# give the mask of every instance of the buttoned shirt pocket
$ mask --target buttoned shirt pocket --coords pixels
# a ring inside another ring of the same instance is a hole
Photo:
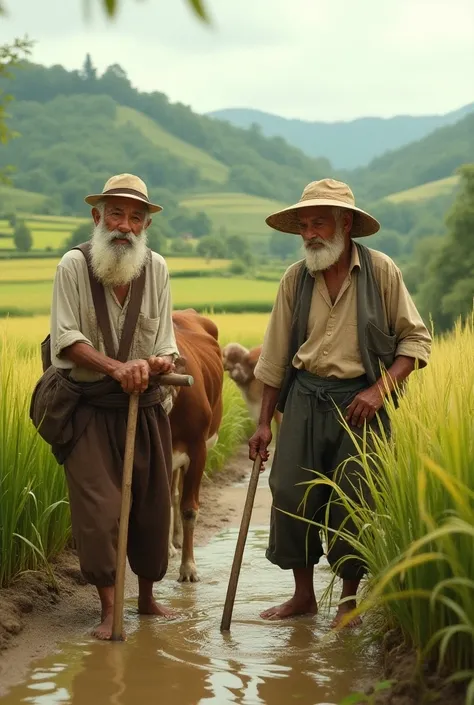
[[[140,313],[135,338],[135,357],[140,358],[147,358],[155,353],[156,345],[156,341],[158,336],[160,321],[160,317],[155,318],[151,318]]]
[[[386,333],[370,321],[369,320],[366,330],[366,340],[369,353],[374,354],[382,361],[387,369],[393,364],[397,343],[397,336],[388,334]]]

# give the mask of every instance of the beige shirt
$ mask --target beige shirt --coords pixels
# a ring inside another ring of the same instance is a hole
[[[83,342],[106,354],[103,338],[97,322],[89,281],[87,266],[83,253],[74,249],[64,255],[58,265],[54,281],[51,315],[51,350],[52,364],[58,368],[71,370],[70,377],[76,381],[86,382],[97,381],[105,376],[101,374],[79,366],[61,354],[64,348],[78,342]],[[179,354],[175,338],[171,315],[172,309],[169,274],[166,263],[161,255],[153,252],[147,264],[146,281],[139,316],[128,359],[145,359],[152,355],[170,355],[176,358]],[[114,346],[116,355],[130,298],[130,289],[122,307],[111,288],[104,287]]]
[[[293,366],[323,377],[352,378],[365,374],[359,350],[357,323],[357,278],[352,276],[353,269],[360,266],[357,248],[353,246],[349,271],[334,304],[332,304],[322,272],[316,272],[307,330],[307,339],[293,358]],[[404,284],[400,270],[390,258],[381,252],[370,250],[376,278],[380,288],[388,323],[398,339],[396,354],[416,358],[421,368],[426,365],[431,351],[431,337],[418,312]],[[255,369],[255,376],[263,382],[274,387],[280,387],[284,376],[289,347],[293,303],[296,292],[296,284],[299,262],[289,267],[282,278],[265,336],[261,355]]]

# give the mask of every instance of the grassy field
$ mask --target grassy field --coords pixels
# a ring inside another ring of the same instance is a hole
[[[30,230],[33,238],[33,251],[45,250],[49,248],[53,250],[60,249],[72,232],[77,226],[88,221],[84,218],[51,216],[43,216],[26,214],[22,217],[25,223]],[[8,235],[8,238],[0,237],[0,249],[14,249],[13,230],[7,221],[0,219],[0,233]]]
[[[193,212],[204,211],[212,221],[214,230],[217,234],[221,228],[225,227],[228,235],[235,234],[246,236],[250,238],[269,238],[271,231],[265,222],[265,218],[273,212],[285,206],[276,201],[238,193],[215,193],[191,196],[181,201],[181,205]]]
[[[0,285],[8,283],[42,281],[53,281],[56,268],[59,258],[53,257],[38,260],[30,259],[0,260]],[[206,271],[223,269],[227,269],[231,260],[212,260],[208,261],[202,258],[167,257],[166,261],[171,274],[179,272],[193,271],[197,270]]]
[[[250,279],[210,277],[182,278],[175,279],[171,278],[171,285],[174,308],[194,307],[198,310],[239,312],[245,310],[258,312],[270,309],[274,300],[278,283],[273,281],[258,281]],[[0,310],[3,314],[22,315],[48,313],[50,309],[52,286],[52,281],[0,281]]]
[[[394,203],[400,203],[406,201],[422,201],[452,193],[452,192],[459,182],[459,177],[456,175],[428,183],[404,191],[395,193],[388,196],[384,199]]]
[[[33,213],[44,204],[47,197],[41,194],[26,191],[1,185],[0,188],[0,198],[1,210],[4,212],[14,212]]]
[[[222,345],[232,342],[238,342],[250,348],[261,343],[269,318],[269,313],[246,313],[242,314],[208,314],[218,327],[219,331],[219,340]],[[32,348],[40,343],[48,332],[50,323],[49,315],[39,315],[41,316],[24,317],[0,318],[0,336],[5,335],[8,339],[25,348]]]
[[[175,155],[184,161],[190,166],[198,168],[201,178],[219,183],[226,183],[229,171],[227,166],[218,161],[202,150],[187,143],[176,137],[159,126],[154,120],[130,107],[119,106],[117,110],[117,124],[122,125],[129,123],[140,130],[148,140],[157,146]]]

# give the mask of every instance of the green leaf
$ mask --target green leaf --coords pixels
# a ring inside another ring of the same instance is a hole
[[[474,705],[474,679],[472,680],[471,680],[466,693],[466,705]]]
[[[104,3],[107,14],[112,17],[115,13],[117,9],[117,0],[104,0]]]
[[[338,705],[358,705],[361,703],[367,702],[367,697],[364,693],[358,692],[350,695],[344,698]]]
[[[377,683],[374,687],[374,692],[379,692],[391,688],[393,684],[394,686],[395,681],[393,680],[385,680],[387,681],[382,681]]]
[[[196,14],[200,18],[205,21],[208,21],[209,17],[208,19],[207,13],[204,6],[202,2],[202,0],[188,0],[188,1]]]

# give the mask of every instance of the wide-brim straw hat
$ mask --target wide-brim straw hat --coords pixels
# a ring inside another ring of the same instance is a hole
[[[140,201],[146,204],[150,213],[156,213],[163,210],[162,206],[150,202],[146,185],[139,177],[126,173],[112,176],[105,184],[102,193],[89,195],[84,199],[87,204],[94,206],[105,197],[110,196],[129,198]]]
[[[361,237],[373,235],[380,230],[380,223],[372,216],[363,210],[355,206],[355,199],[352,191],[347,184],[333,179],[325,179],[312,182],[306,186],[298,203],[274,213],[267,217],[265,222],[274,229],[285,233],[300,234],[299,225],[297,215],[299,209],[315,206],[334,206],[350,210],[355,213],[354,221],[351,233],[351,237]]]

